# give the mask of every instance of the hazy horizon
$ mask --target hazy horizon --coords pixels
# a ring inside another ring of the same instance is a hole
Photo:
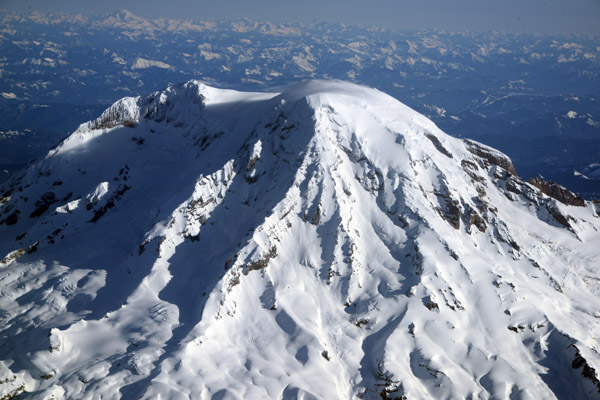
[[[241,0],[211,1],[173,0],[169,2],[154,1],[142,2],[131,0],[109,0],[99,3],[58,0],[51,3],[39,0],[0,0],[0,7],[11,10],[80,13],[88,15],[101,15],[125,9],[139,16],[148,18],[165,17],[182,19],[235,20],[246,17],[261,21],[301,23],[328,22],[381,27],[400,30],[431,29],[458,31],[497,31],[513,33],[575,34],[600,35],[600,2],[593,0],[576,0],[568,3],[555,0],[533,0],[526,3],[510,0],[500,3],[483,2],[471,0],[459,0],[451,3],[443,0],[393,2],[389,0],[381,0],[368,4],[355,0],[346,1],[336,0],[325,1],[309,0],[301,2],[262,0],[247,3]]]

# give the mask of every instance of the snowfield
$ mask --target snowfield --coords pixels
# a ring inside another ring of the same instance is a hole
[[[517,176],[508,157],[486,146],[449,137],[423,116],[375,89],[337,81],[310,81],[282,88],[272,93],[247,93],[211,88],[195,80],[143,97],[121,99],[95,120],[85,124],[52,151],[4,185],[0,202],[0,311],[0,398],[154,399],[328,399],[429,398],[600,399],[600,221],[598,204],[568,205],[546,195]]]

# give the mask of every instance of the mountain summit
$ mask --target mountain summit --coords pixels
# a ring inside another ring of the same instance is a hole
[[[451,138],[421,115],[377,90],[338,81],[312,81],[286,87],[275,93],[246,93],[212,88],[193,80],[144,97],[121,99],[5,185],[0,205],[0,294],[0,397],[25,392],[35,398],[250,398],[410,398],[598,398],[600,362],[598,335],[600,328],[600,219],[593,203],[565,204],[519,178],[508,157],[482,144]]]

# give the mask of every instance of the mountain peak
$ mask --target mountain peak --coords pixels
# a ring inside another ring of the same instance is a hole
[[[116,19],[123,21],[130,21],[137,20],[141,19],[141,18],[129,11],[125,9],[121,9],[113,14]]]
[[[509,393],[527,393],[536,398],[569,396],[592,398],[599,388],[597,342],[600,277],[596,271],[600,225],[593,203],[577,207],[559,202],[518,177],[508,157],[487,146],[450,137],[418,113],[378,90],[338,81],[309,81],[258,94],[212,88],[196,80],[145,96],[120,100],[95,120],[83,125],[45,158],[9,182],[0,201],[0,251],[7,255],[1,260],[4,325],[1,331],[9,362],[0,364],[0,373],[18,376],[14,382],[42,395],[171,398],[185,391],[189,396],[359,398],[391,397],[428,398],[504,397]]]
[[[95,22],[95,26],[108,27],[122,27],[133,28],[134,34],[138,34],[141,32],[152,32],[156,27],[154,23],[142,17],[136,15],[126,9],[122,9],[111,14],[106,15],[106,17]]]

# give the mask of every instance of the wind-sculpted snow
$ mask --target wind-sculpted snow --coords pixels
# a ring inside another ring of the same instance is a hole
[[[600,396],[598,337],[600,331],[599,210],[591,201],[578,208],[557,202],[517,176],[509,159],[494,149],[448,137],[426,118],[377,90],[337,81],[312,81],[287,87],[276,93],[246,93],[216,89],[191,81],[148,96],[119,101],[96,120],[82,126],[53,151],[6,184],[0,202],[0,342],[0,396],[36,398],[312,398],[562,398],[596,398]]]

